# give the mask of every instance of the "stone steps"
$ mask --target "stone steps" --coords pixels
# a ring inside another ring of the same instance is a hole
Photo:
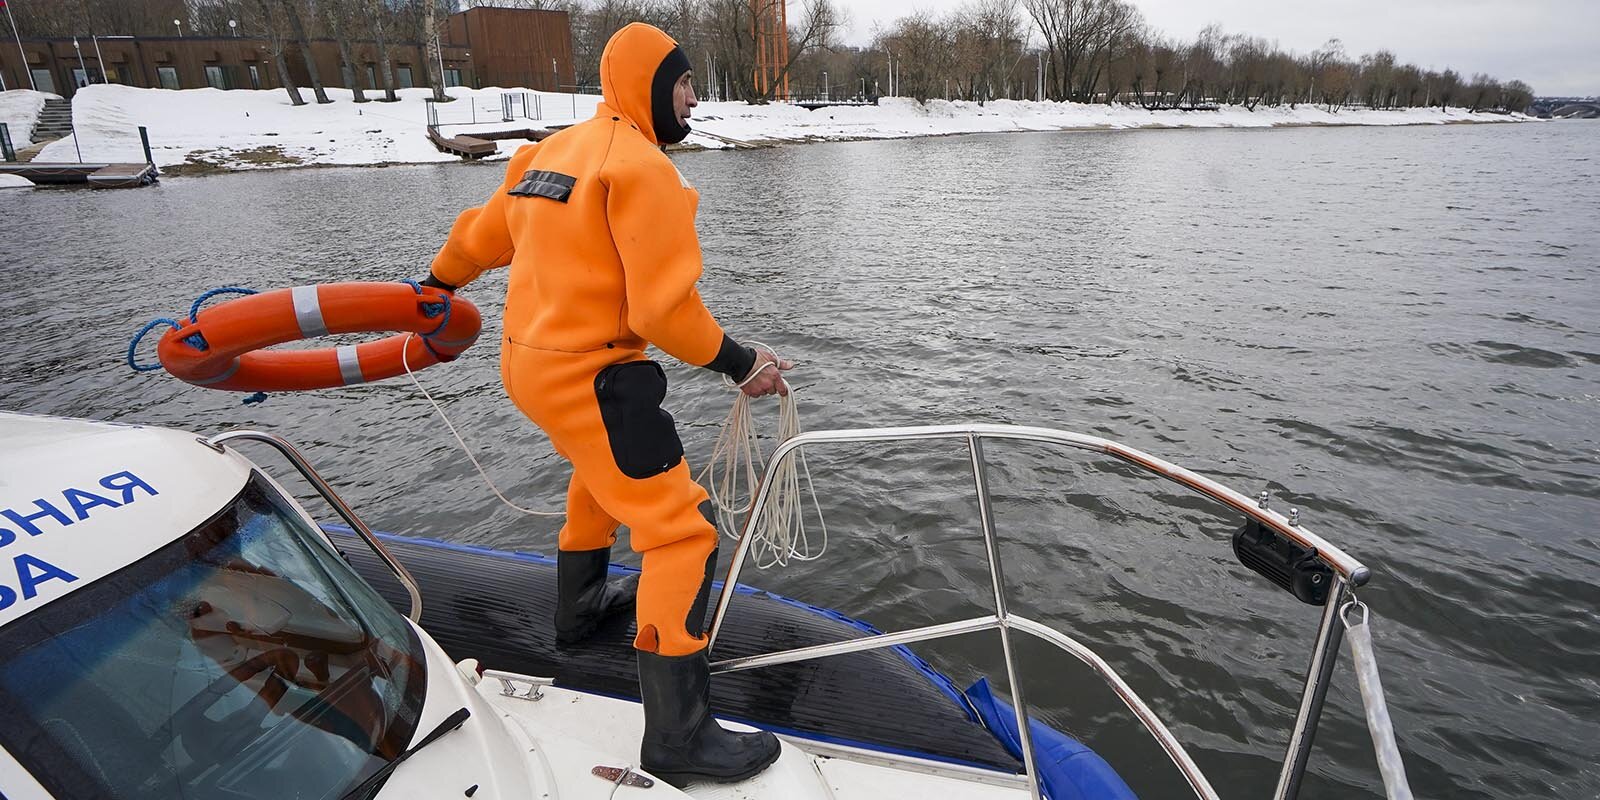
[[[71,101],[66,99],[51,99],[46,101],[45,107],[40,113],[31,138],[36,141],[62,138],[72,133],[72,118]]]

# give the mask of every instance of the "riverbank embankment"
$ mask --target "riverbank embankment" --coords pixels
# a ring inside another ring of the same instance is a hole
[[[454,161],[454,156],[438,152],[426,136],[427,125],[438,123],[449,136],[508,128],[553,129],[592,117],[599,97],[509,89],[449,88],[453,102],[429,106],[429,89],[399,89],[397,102],[354,103],[350,90],[327,89],[331,103],[292,106],[284,90],[159,90],[99,84],[81,89],[72,100],[77,143],[69,137],[47,145],[38,158],[49,161],[87,160],[144,161],[138,127],[148,128],[153,161],[171,173],[323,165],[373,165]],[[876,105],[834,106],[811,110],[791,104],[700,103],[693,123],[697,130],[684,145],[715,150],[735,146],[729,140],[770,144],[919,137],[992,132],[1166,128],[1259,128],[1326,125],[1401,125],[1525,121],[1526,116],[1473,113],[1464,109],[1344,110],[1334,113],[1316,107],[1226,107],[1212,111],[1147,110],[1131,106],[1003,100],[984,103],[883,97]],[[510,141],[501,145],[502,157],[516,148]],[[301,91],[308,101],[315,100],[309,89]]]

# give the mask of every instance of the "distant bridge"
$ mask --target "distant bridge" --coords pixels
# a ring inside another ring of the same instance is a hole
[[[1581,119],[1600,119],[1600,101],[1559,99],[1538,99],[1528,107],[1528,113],[1539,117]]]

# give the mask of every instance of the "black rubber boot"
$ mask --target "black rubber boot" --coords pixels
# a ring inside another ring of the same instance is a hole
[[[740,733],[724,729],[710,715],[709,658],[705,649],[687,656],[663,656],[639,650],[638,671],[646,726],[641,749],[641,765],[646,771],[679,788],[692,781],[726,783],[751,778],[776,761],[782,751],[778,739],[769,732]],[[687,632],[697,636],[705,635],[718,550],[713,549],[706,561],[702,583],[685,621]],[[701,511],[709,512],[709,503]]]
[[[604,620],[613,615],[632,610],[636,600],[638,575],[631,575],[614,582],[607,582],[610,548],[588,551],[559,551],[557,559],[558,597],[554,620],[557,644],[564,647],[576,644],[589,637]]]
[[[751,778],[776,761],[782,751],[778,739],[769,732],[740,733],[725,729],[711,717],[709,706],[709,661],[705,650],[686,656],[665,656],[639,651],[638,670],[646,726],[641,751],[641,766],[651,774],[679,788],[692,781],[727,783]]]

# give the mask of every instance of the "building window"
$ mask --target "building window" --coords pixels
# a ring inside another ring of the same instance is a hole
[[[374,65],[368,64],[365,69],[368,86],[367,88],[374,90],[378,89]]]
[[[260,76],[258,67],[255,65],[249,65],[248,70],[252,89],[260,89],[261,87]]]
[[[71,69],[73,84],[75,88],[82,88],[87,86],[91,82],[86,73],[83,69],[75,67]]]
[[[157,67],[158,82],[161,88],[175,90],[181,88],[176,67]]]
[[[407,66],[401,66],[397,68],[396,82],[397,88],[413,88],[414,86],[411,67]]]
[[[38,91],[48,93],[56,93],[56,89],[54,79],[52,73],[47,69],[31,69],[33,82]]]
[[[449,68],[444,71],[444,85],[448,87],[462,86],[461,73],[460,68]]]
[[[207,83],[211,88],[222,89],[229,89],[222,66],[208,65],[204,67]]]

